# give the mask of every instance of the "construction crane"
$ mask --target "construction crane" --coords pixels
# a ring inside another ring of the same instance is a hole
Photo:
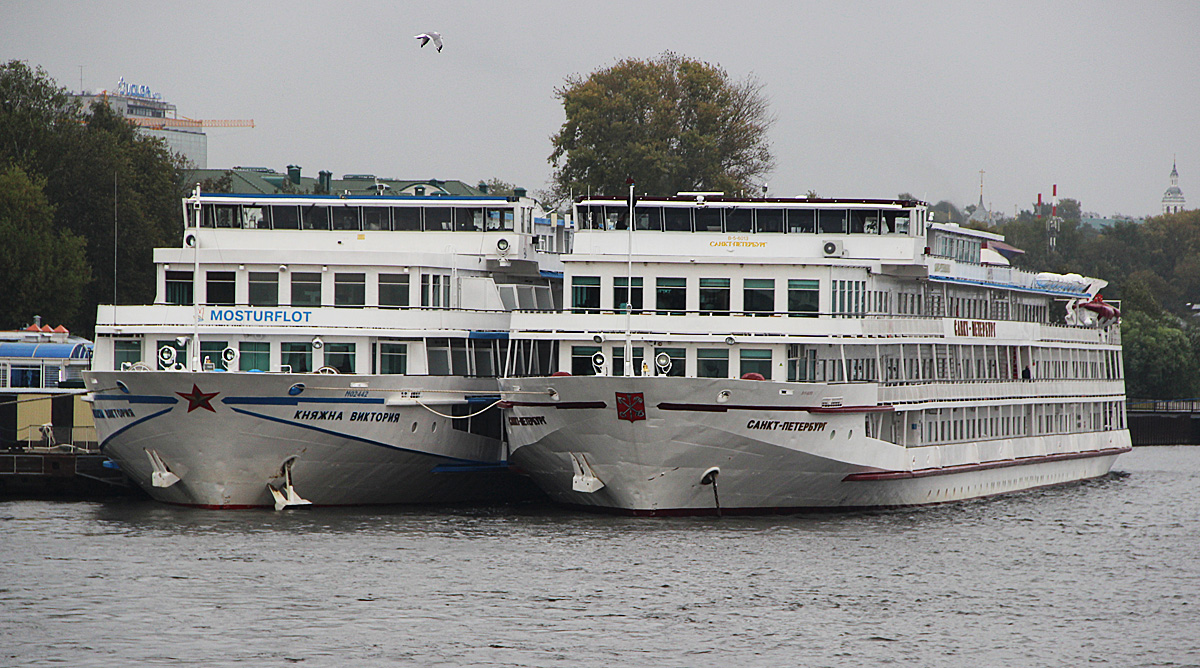
[[[153,129],[178,128],[230,127],[255,127],[255,122],[251,119],[240,120],[234,119],[198,120],[187,118],[171,118],[149,117],[129,116],[128,120],[138,126]]]

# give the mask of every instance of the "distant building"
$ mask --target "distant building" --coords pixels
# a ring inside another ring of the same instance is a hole
[[[475,187],[461,181],[436,179],[412,180],[378,177],[372,174],[347,174],[336,180],[330,171],[320,171],[317,178],[301,176],[301,166],[289,165],[285,174],[271,168],[236,166],[229,169],[196,169],[184,174],[188,184],[206,183],[214,184],[225,178],[229,179],[228,189],[230,193],[255,195],[260,194],[300,193],[337,195],[446,196],[478,196],[487,194],[485,184]],[[517,189],[520,197],[525,195],[524,189]]]
[[[87,108],[97,101],[105,103],[118,115],[137,125],[139,133],[163,139],[170,150],[183,156],[192,168],[207,169],[207,137],[203,127],[254,127],[253,120],[197,120],[179,116],[175,105],[163,100],[161,95],[144,86],[128,84],[121,77],[114,91],[103,90],[96,93],[85,91],[75,95]]]
[[[995,216],[985,208],[983,193],[983,177],[984,171],[980,170],[980,194],[978,204],[967,220],[967,223],[979,223],[990,226],[995,222]]]
[[[76,96],[83,101],[85,109],[98,100],[106,104],[118,115],[131,120],[139,125],[139,132],[145,135],[162,138],[171,151],[181,154],[194,168],[207,168],[207,136],[198,122],[193,127],[181,126],[177,123],[168,125],[169,121],[187,121],[178,117],[176,105],[164,101],[160,94],[152,92],[148,87],[127,84],[121,77],[115,91],[102,90],[96,93],[85,91]]]
[[[1173,160],[1173,166],[1170,176],[1171,184],[1166,191],[1162,199],[1163,214],[1177,213],[1184,210],[1185,199],[1178,183],[1179,178],[1176,166]]]

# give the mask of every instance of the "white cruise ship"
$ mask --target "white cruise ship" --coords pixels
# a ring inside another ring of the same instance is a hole
[[[496,376],[508,352],[509,319],[512,308],[555,309],[561,300],[561,252],[569,243],[570,229],[519,190],[516,197],[435,195],[373,196],[223,195],[199,192],[184,201],[184,245],[155,250],[158,286],[155,305],[99,307],[93,370],[87,376],[101,448],[139,485],[160,501],[212,508],[500,500],[531,485],[507,470]],[[549,343],[525,347],[520,373],[540,373],[538,364],[549,364]]]
[[[568,299],[559,313],[522,312],[513,314],[513,347],[558,342],[556,375],[502,379],[512,461],[559,503],[639,514],[761,513],[813,509],[895,507],[956,501],[1103,476],[1131,444],[1126,425],[1118,310],[1098,295],[1106,281],[1073,275],[1035,274],[1010,266],[1005,256],[1020,252],[997,235],[928,220],[926,203],[902,200],[733,199],[708,192],[637,201],[633,213],[625,199],[584,199],[576,204],[575,252],[563,258]]]

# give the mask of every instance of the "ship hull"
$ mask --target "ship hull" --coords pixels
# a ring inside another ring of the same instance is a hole
[[[867,413],[889,409],[877,403],[875,384],[829,385],[698,378],[581,376],[504,380],[512,461],[558,503],[645,515],[781,512],[914,506],[964,500],[1105,476],[1118,455],[1130,449],[1127,430],[1044,437],[1007,438],[983,443],[907,448],[867,435]]]
[[[88,386],[94,390],[93,412],[102,449],[138,485],[160,502],[211,508],[251,508],[277,505],[269,486],[282,490],[290,480],[296,496],[317,505],[401,504],[505,501],[530,495],[528,482],[508,471],[500,439],[460,431],[447,415],[453,403],[479,410],[495,399],[495,380],[452,377],[343,376],[337,375],[135,371],[87,373]],[[155,459],[178,480],[166,487],[155,483]]]

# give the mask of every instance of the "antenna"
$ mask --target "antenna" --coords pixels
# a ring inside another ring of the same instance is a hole
[[[631,176],[627,181],[629,188],[629,218],[627,222],[627,253],[626,312],[626,332],[623,357],[624,375],[628,377],[633,377],[633,367],[631,333],[632,291],[632,233],[635,217],[635,182]]]

